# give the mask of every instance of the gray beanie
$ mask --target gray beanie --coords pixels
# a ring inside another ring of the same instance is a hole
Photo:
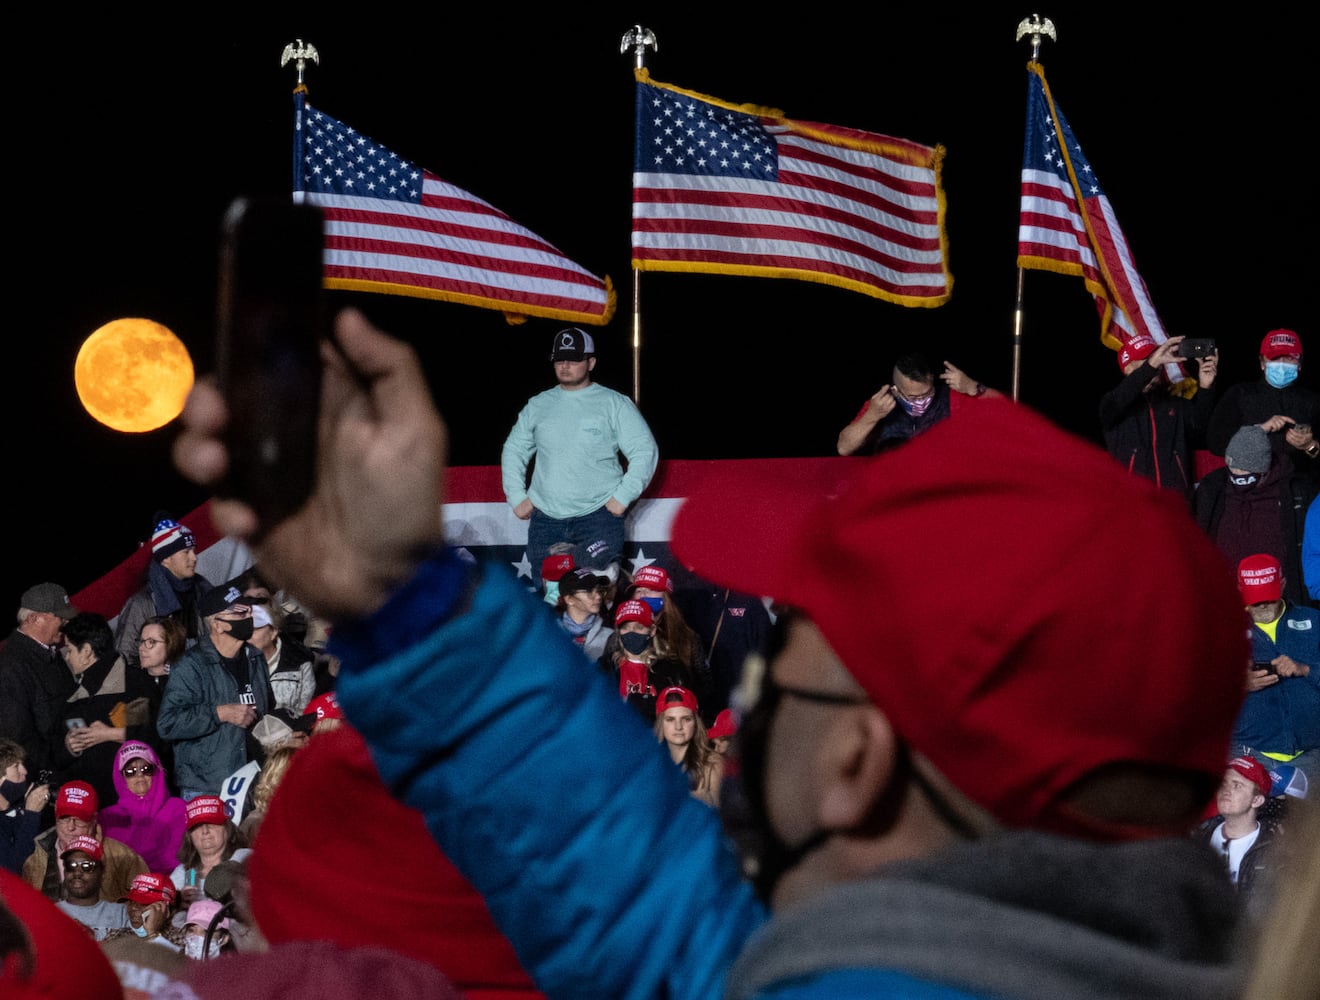
[[[1264,430],[1254,425],[1248,425],[1240,428],[1230,440],[1225,451],[1225,462],[1230,469],[1239,469],[1249,473],[1263,474],[1268,471],[1271,465],[1271,449],[1268,437]]]

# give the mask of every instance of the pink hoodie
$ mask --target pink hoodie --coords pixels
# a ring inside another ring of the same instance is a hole
[[[100,811],[99,817],[104,834],[120,841],[130,847],[142,857],[151,871],[169,871],[178,864],[178,855],[185,833],[186,805],[181,798],[170,796],[166,777],[158,755],[149,745],[136,741],[126,741],[115,755],[113,782],[119,797],[117,803]],[[130,791],[121,771],[133,758],[139,758],[156,767],[150,787],[144,796],[137,796]]]

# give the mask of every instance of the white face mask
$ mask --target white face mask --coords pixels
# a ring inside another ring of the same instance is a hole
[[[203,948],[204,936],[190,934],[185,937],[184,946],[184,955],[190,959],[201,960],[203,955]],[[216,959],[220,954],[222,944],[214,935],[206,955],[210,959]]]

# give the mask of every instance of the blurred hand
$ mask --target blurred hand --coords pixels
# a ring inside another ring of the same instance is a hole
[[[870,415],[874,416],[877,420],[882,419],[892,412],[897,404],[897,400],[892,386],[887,384],[875,393],[870,399]]]
[[[1178,352],[1179,347],[1186,336],[1176,336],[1168,339],[1157,347],[1146,359],[1146,363],[1152,368],[1159,370],[1165,365],[1171,363],[1179,363],[1183,360]]]
[[[39,812],[45,808],[50,798],[49,788],[48,784],[32,785],[25,796],[24,808],[30,812]]]
[[[255,721],[256,714],[254,706],[235,703],[218,705],[215,712],[221,721],[246,729],[251,726]]]
[[[967,395],[973,395],[976,391],[977,382],[950,362],[944,361],[944,370],[939,377],[948,385],[951,390]]]
[[[534,509],[533,503],[530,498],[526,498],[513,509],[513,512],[516,517],[523,520],[529,519]]]
[[[1256,692],[1277,683],[1280,679],[1277,675],[1268,671],[1247,668],[1246,689],[1248,693]]]
[[[1308,665],[1296,662],[1287,655],[1280,655],[1271,661],[1279,677],[1304,677],[1309,675],[1310,669]]]
[[[1216,349],[1212,354],[1200,359],[1198,363],[1198,383],[1201,388],[1206,389],[1210,388],[1213,384],[1217,375],[1217,368],[1219,356]]]
[[[605,509],[611,514],[616,517],[624,517],[627,508],[612,496],[605,504]]]
[[[1285,435],[1285,439],[1288,444],[1300,450],[1304,450],[1310,447],[1314,440],[1312,428],[1308,425],[1289,427]]]
[[[1283,429],[1294,423],[1293,418],[1282,415],[1274,415],[1261,423],[1256,425],[1268,433],[1273,433]]]
[[[288,587],[317,614],[332,620],[366,615],[377,609],[444,540],[440,508],[447,441],[446,429],[432,402],[415,351],[373,327],[360,312],[347,308],[336,317],[336,345],[322,343],[323,377],[317,480],[313,495],[299,512],[265,532],[256,550],[257,559],[277,587]],[[187,477],[204,485],[217,482],[229,462],[219,435],[227,419],[222,398],[211,384],[199,384],[193,388],[183,415],[185,430],[173,448],[176,467]],[[212,517],[221,533],[251,538],[258,527],[253,509],[237,501],[214,501]]]

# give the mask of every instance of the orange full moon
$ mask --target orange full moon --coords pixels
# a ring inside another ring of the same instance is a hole
[[[84,407],[93,418],[115,430],[131,432],[147,432],[163,426],[180,414],[194,379],[193,363],[185,346],[168,328],[150,320],[138,318],[125,318],[112,321],[93,332],[82,345],[76,358],[74,376],[77,393]]]

